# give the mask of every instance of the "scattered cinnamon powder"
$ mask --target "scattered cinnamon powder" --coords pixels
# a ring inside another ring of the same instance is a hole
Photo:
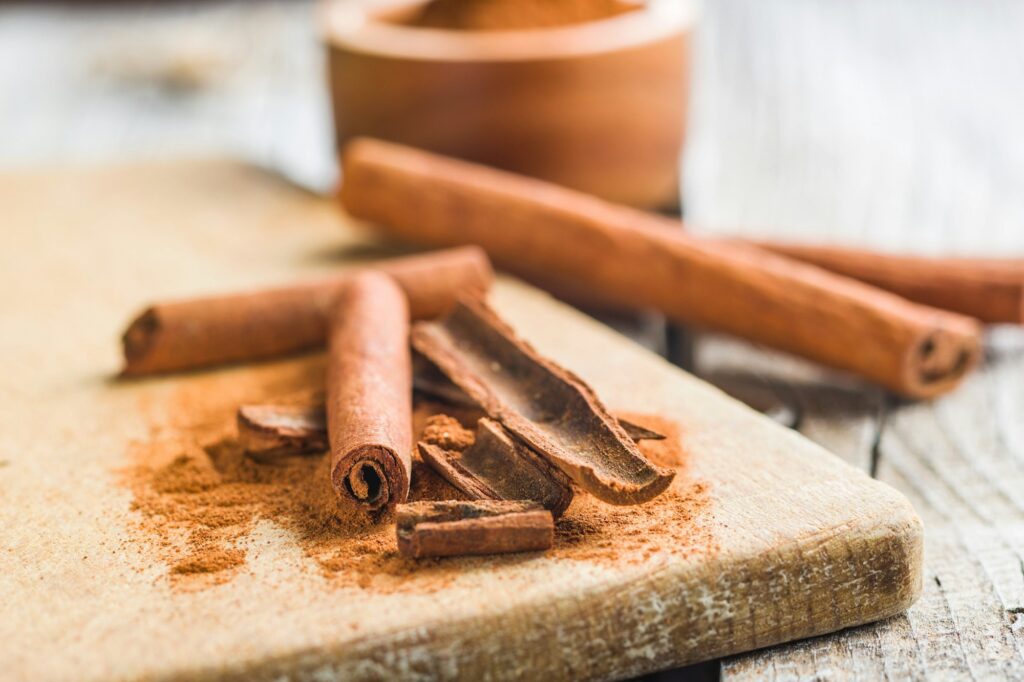
[[[408,21],[409,25],[420,27],[478,31],[530,29],[566,25],[603,19],[639,9],[637,3],[617,0],[432,0]]]
[[[428,418],[420,439],[437,446],[445,450],[462,452],[474,444],[475,438],[474,432],[464,427],[455,419],[445,414],[437,414]]]
[[[664,440],[648,440],[640,441],[639,446],[646,458],[658,466],[678,468],[684,467],[686,463],[686,454],[681,445],[683,434],[679,424],[672,420],[659,416],[628,412],[617,412],[616,416],[661,434],[665,436]]]
[[[192,377],[170,390],[170,396],[147,409],[152,423],[150,436],[133,446],[134,465],[124,477],[134,496],[133,507],[140,515],[134,538],[149,545],[168,566],[173,585],[194,590],[229,580],[246,566],[244,540],[259,520],[268,520],[289,530],[302,550],[332,583],[382,591],[435,591],[470,567],[526,560],[531,555],[412,561],[398,555],[391,519],[374,524],[363,513],[339,504],[329,483],[329,462],[321,455],[289,457],[278,463],[258,463],[247,458],[235,438],[235,410],[242,403],[312,404],[322,398],[324,362],[321,356]],[[617,508],[580,494],[557,526],[555,548],[545,556],[592,562],[638,562],[655,553],[668,551],[682,557],[714,551],[708,487],[686,476],[687,458],[681,446],[678,427],[669,420],[647,415],[626,415],[632,420],[667,435],[665,441],[643,441],[639,447],[653,462],[681,469],[670,489],[649,504]],[[429,427],[457,443],[470,437],[480,412],[418,400],[414,415],[414,433],[417,438]],[[410,500],[461,499],[465,498],[414,455]]]

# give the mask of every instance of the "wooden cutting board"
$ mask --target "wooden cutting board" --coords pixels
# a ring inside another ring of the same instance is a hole
[[[0,175],[0,291],[3,326],[0,336],[0,652],[4,676],[17,679],[200,678],[290,679],[423,677],[560,679],[621,677],[743,651],[887,617],[908,607],[921,589],[921,523],[903,496],[592,320],[518,282],[502,279],[492,297],[496,307],[536,346],[590,381],[613,410],[652,418],[671,436],[651,456],[676,460],[681,470],[669,494],[645,507],[618,509],[583,498],[562,523],[556,549],[545,555],[435,561],[416,566],[395,556],[382,534],[338,541],[347,529],[303,526],[276,506],[277,477],[297,469],[227,471],[232,411],[240,401],[293,396],[320,381],[320,356],[154,380],[117,382],[119,332],[131,314],[149,300],[280,282],[341,267],[375,249],[332,205],[256,168],[225,162],[173,163]],[[195,488],[167,486],[167,467],[204,464],[213,480]],[[316,489],[313,474],[291,488],[291,492]]]

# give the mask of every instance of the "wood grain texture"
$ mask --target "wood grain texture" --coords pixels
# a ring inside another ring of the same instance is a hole
[[[720,0],[707,4],[696,46],[694,116],[690,128],[686,169],[688,216],[720,233],[821,241],[933,254],[1018,255],[1024,195],[1014,190],[1024,172],[1024,147],[1015,132],[1024,113],[1019,87],[1021,6],[1004,0],[964,3],[946,0],[893,3]],[[272,167],[315,188],[328,189],[335,181],[328,99],[309,1],[138,5],[127,3],[70,13],[34,2],[0,6],[0,80],[10,97],[0,97],[0,165],[181,153],[233,153]],[[985,661],[985,642],[976,636],[979,621],[1021,632],[1024,616],[1014,610],[1021,540],[1018,520],[972,527],[979,537],[1005,536],[1015,552],[997,544],[999,591],[982,575],[977,588],[955,596],[955,611],[940,594],[930,567],[913,627],[905,617],[732,660],[724,668],[725,679],[966,678]],[[802,431],[858,466],[867,467],[880,426],[874,418],[884,398],[834,377],[814,378],[786,358],[705,336],[698,343],[699,368],[707,379]],[[1010,340],[984,369],[986,388],[969,392],[981,404],[983,433],[1002,433],[996,472],[1024,458],[1017,334],[999,331]],[[342,243],[322,248],[300,248],[294,232],[273,229],[273,240],[288,243],[271,259],[214,231],[207,235],[219,251],[257,259],[260,269],[221,273],[227,289],[290,280],[294,265],[326,273]],[[65,367],[50,371],[52,353],[33,352],[24,321],[28,302],[7,296],[0,345],[5,355],[17,351],[33,361],[0,383],[3,399],[41,400],[42,383],[51,390],[71,385]],[[81,511],[87,521],[44,538],[5,535],[7,546],[23,551],[59,542],[67,551],[92,549],[77,533],[100,521],[80,503],[97,484],[89,477],[72,503],[53,485],[54,502],[72,520]],[[185,91],[164,87],[160,73],[210,52],[219,56],[211,79]],[[94,373],[97,355],[105,357],[104,372],[118,367],[113,336],[80,336],[79,373]],[[660,353],[666,350],[660,319],[612,319],[617,327]],[[71,594],[58,580],[71,559],[29,577],[0,574],[5,590],[47,581],[55,598]],[[150,76],[111,71],[104,65],[145,45]],[[201,293],[197,285],[156,279],[140,267],[136,278],[161,295]],[[945,587],[961,566],[976,566],[969,553],[991,545],[944,543],[961,553],[943,565]],[[7,440],[0,450],[0,482],[8,473],[13,452],[41,453],[38,443]],[[91,638],[109,623],[100,611],[66,615]],[[89,302],[80,300],[62,319],[96,325]],[[208,257],[180,264],[201,281],[212,269]],[[55,287],[88,281],[92,273],[72,268]],[[1006,599],[1006,610],[968,608],[977,595],[986,606]],[[31,267],[4,259],[4,277]],[[62,321],[55,317],[37,325],[62,335]],[[98,233],[103,249],[116,253],[124,246]],[[931,519],[926,512],[928,557],[935,555]],[[0,412],[0,425],[11,434],[16,416]],[[0,618],[0,630],[9,642],[12,620]],[[904,490],[929,484],[927,479],[897,483]],[[141,295],[121,303],[124,311],[146,301]],[[130,590],[121,586],[105,592],[113,601]],[[61,259],[56,243],[45,251],[48,260]],[[959,643],[970,640],[971,669]],[[0,486],[4,506],[16,496]],[[124,418],[117,409],[103,408],[110,418]],[[124,320],[116,316],[106,320],[112,330]],[[111,443],[110,466],[121,457]],[[79,352],[64,348],[62,363]]]
[[[117,368],[116,336],[121,317],[144,299],[260,283],[326,267],[310,255],[360,244],[329,205],[249,167],[212,163],[12,175],[0,178],[7,220],[0,266],[5,291],[33,282],[32,295],[14,299],[5,314],[0,420],[5,465],[0,472],[5,503],[0,509],[8,550],[0,556],[0,595],[7,615],[0,623],[0,655],[13,677],[40,679],[122,677],[277,678],[424,676],[471,679],[483,676],[556,679],[621,677],[817,634],[901,612],[919,593],[920,522],[901,495],[587,318],[514,281],[501,281],[492,302],[534,345],[589,381],[614,410],[666,415],[684,425],[684,443],[691,462],[686,478],[703,480],[712,494],[709,510],[694,521],[709,529],[715,548],[681,555],[671,544],[641,557],[624,550],[618,561],[598,562],[549,557],[526,562],[502,561],[456,576],[440,590],[419,573],[406,577],[399,592],[381,594],[327,584],[284,529],[266,521],[243,544],[253,560],[239,578],[201,590],[176,590],[151,546],[126,539],[136,515],[116,473],[126,467],[132,439],[145,438],[148,425],[139,401],[159,411],[176,388],[204,379],[197,375],[118,385],[108,381]],[[271,377],[289,363],[223,371],[224,378],[262,371]],[[41,205],[33,199],[44,189],[54,200]]]
[[[1018,3],[990,0],[966,6],[955,2],[849,3],[826,5],[786,0],[769,4],[740,0],[709,3],[696,43],[697,87],[685,169],[687,217],[692,228],[708,234],[844,245],[904,253],[1009,258],[1023,254],[1024,204],[1014,189],[1024,175],[1024,151],[1013,123],[1024,115],[1020,91],[1000,85],[1018,71],[1023,57],[1018,35],[1024,16]],[[949,397],[932,404],[907,405],[832,377],[813,377],[776,355],[709,338],[698,343],[698,373],[717,383],[723,377],[742,390],[754,386],[761,404],[786,405],[802,433],[908,494],[925,521],[925,578],[922,599],[903,616],[830,636],[728,659],[722,667],[723,680],[1024,679],[1019,639],[1024,627],[1020,607],[1023,578],[1019,495],[1024,443],[1020,438],[1021,332],[1002,328],[991,336],[982,371]]]

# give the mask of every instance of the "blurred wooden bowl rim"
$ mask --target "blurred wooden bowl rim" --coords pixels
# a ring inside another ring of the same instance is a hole
[[[475,31],[418,27],[404,23],[425,1],[391,0],[369,4],[347,0],[326,0],[318,7],[322,38],[327,48],[338,146],[356,136],[372,136],[439,152],[550,180],[615,201],[650,208],[669,208],[678,205],[678,166],[684,135],[688,81],[688,45],[695,18],[694,5],[687,0],[651,0],[630,12],[584,23],[533,29]]]

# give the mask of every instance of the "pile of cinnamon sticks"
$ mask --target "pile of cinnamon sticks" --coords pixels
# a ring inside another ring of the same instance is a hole
[[[264,461],[305,453],[330,452],[330,483],[340,500],[381,518],[395,511],[399,551],[415,557],[534,550],[551,546],[554,522],[580,490],[611,504],[642,504],[668,488],[675,472],[652,465],[639,451],[635,441],[659,435],[613,417],[585,382],[540,354],[503,322],[484,300],[493,276],[490,261],[560,295],[616,308],[651,308],[682,322],[729,333],[858,375],[909,397],[928,398],[952,390],[979,361],[982,322],[1021,322],[1024,317],[1024,265],[1017,261],[939,260],[888,256],[845,250],[707,240],[688,235],[677,221],[612,204],[547,183],[379,141],[359,139],[346,148],[341,201],[348,212],[393,237],[446,250],[382,262],[355,273],[270,290],[158,304],[139,314],[124,334],[125,376],[137,376],[262,359],[327,346],[326,405],[292,409],[273,405],[243,405],[238,412],[239,438],[252,457]],[[407,503],[413,469],[412,398],[414,388],[455,406],[470,406],[480,414],[472,429],[442,415],[432,420],[416,448],[418,456],[470,500]]]
[[[981,353],[981,323],[1021,323],[1024,319],[1024,260],[940,259],[888,256],[849,250],[707,240],[685,233],[680,222],[608,202],[545,182],[377,140],[352,141],[345,150],[341,201],[349,214],[402,241],[429,246],[479,245],[497,266],[570,300],[620,309],[652,309],[682,323],[730,334],[852,373],[910,398],[930,398],[953,390],[976,365]]]
[[[504,323],[483,299],[492,277],[488,259],[479,249],[468,247],[385,262],[343,277],[274,290],[154,305],[142,313],[125,332],[125,375],[138,375],[257,359],[326,344],[328,353],[325,405],[296,408],[273,405],[242,405],[238,412],[239,440],[251,457],[264,462],[306,453],[330,453],[330,483],[340,502],[382,519],[394,510],[399,551],[414,557],[534,551],[552,546],[554,519],[564,512],[579,489],[612,504],[641,504],[666,490],[676,472],[653,465],[638,450],[635,440],[661,436],[613,417],[585,382],[537,352]],[[443,402],[476,408],[480,415],[473,432],[445,415],[434,416],[417,447],[420,458],[469,499],[407,503],[413,469],[412,415],[414,387]]]

